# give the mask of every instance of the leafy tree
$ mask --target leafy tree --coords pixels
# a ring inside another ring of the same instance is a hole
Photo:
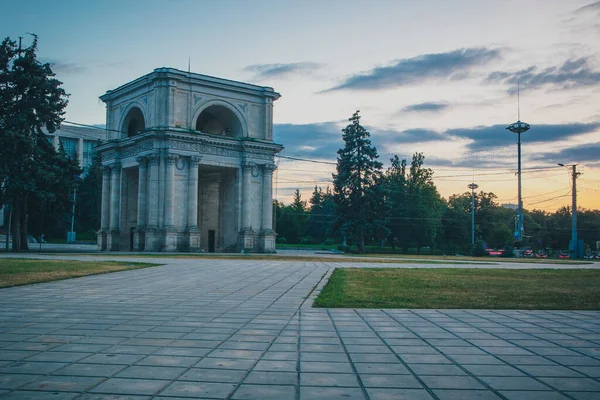
[[[370,134],[360,123],[359,110],[349,119],[350,123],[343,131],[344,148],[338,150],[336,174],[333,174],[334,184],[334,198],[337,209],[336,229],[339,233],[352,239],[357,244],[359,253],[364,253],[365,241],[369,239],[382,239],[387,235],[386,220],[386,209],[382,173],[382,164],[378,160],[377,149],[371,145]]]
[[[325,192],[323,192],[322,188],[315,186],[311,199],[309,201],[311,205],[306,227],[306,235],[311,237],[315,243],[322,243],[332,235],[331,229],[335,216],[335,206],[331,190],[328,186]]]
[[[78,228],[79,231],[95,231],[100,228],[101,208],[102,171],[101,157],[95,150],[92,155],[92,162],[86,171],[78,189],[76,210],[77,214]]]
[[[67,104],[67,95],[61,87],[62,83],[55,78],[50,65],[40,63],[37,59],[37,36],[33,35],[33,44],[25,48],[6,37],[0,46],[0,180],[3,184],[0,193],[0,205],[10,201],[12,213],[13,252],[27,248],[28,218],[29,208],[48,207],[68,203],[68,195],[74,188],[76,175],[80,172],[77,163],[69,159],[61,152],[57,153],[45,136],[43,129],[53,134],[63,120],[64,110]]]

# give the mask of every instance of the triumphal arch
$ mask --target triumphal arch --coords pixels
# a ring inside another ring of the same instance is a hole
[[[108,92],[99,98],[106,104],[107,142],[97,147],[102,159],[103,170],[101,216],[98,244],[100,249],[112,251],[241,251],[274,252],[276,235],[272,228],[272,178],[275,167],[274,156],[283,148],[272,139],[273,102],[281,96],[270,88],[167,68],[159,68],[148,74]]]

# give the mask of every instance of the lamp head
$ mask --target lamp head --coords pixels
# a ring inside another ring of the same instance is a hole
[[[558,166],[560,166],[564,167],[565,165],[562,163],[558,163]]]

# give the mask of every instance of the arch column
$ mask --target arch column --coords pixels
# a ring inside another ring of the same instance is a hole
[[[253,251],[255,246],[254,242],[255,234],[252,228],[251,201],[251,187],[252,169],[256,168],[256,164],[249,162],[244,162],[242,166],[242,196],[241,200],[242,204],[241,211],[241,229],[238,235],[238,244],[242,251]]]
[[[107,233],[109,228],[110,208],[110,167],[106,166],[102,166],[102,182],[101,205],[101,225],[97,237],[99,249],[103,251],[107,249]]]
[[[144,250],[147,251],[159,251],[159,240],[160,238],[158,228],[158,205],[159,183],[159,174],[160,154],[152,154],[147,157],[148,171],[147,194],[147,222],[145,231]]]
[[[198,171],[198,167],[201,160],[201,156],[192,156],[188,158],[188,202],[187,223],[188,251],[199,251],[201,248],[201,231],[198,226],[198,178],[199,180]]]
[[[144,249],[145,235],[144,231],[146,227],[146,218],[147,214],[146,210],[147,206],[147,201],[148,167],[147,169],[148,162],[147,158],[143,156],[135,158],[139,165],[138,170],[139,177],[138,182],[137,213],[137,225],[134,231],[134,236],[133,251],[141,251]]]
[[[274,253],[276,248],[275,240],[276,238],[276,234],[272,227],[272,216],[273,212],[272,201],[272,182],[273,172],[277,167],[273,164],[263,164],[262,169],[262,227],[259,239],[261,251],[267,253]]]
[[[107,237],[107,249],[113,251],[118,251],[120,242],[120,225],[119,221],[120,213],[120,205],[121,173],[121,165],[119,162],[115,162],[111,167],[110,198],[110,208],[109,229]]]
[[[164,225],[163,223],[165,239],[164,250],[167,251],[177,251],[177,232],[175,231],[174,216],[174,203],[175,169],[175,165],[180,156],[173,154],[167,154],[165,158],[166,165],[165,188],[165,204]]]

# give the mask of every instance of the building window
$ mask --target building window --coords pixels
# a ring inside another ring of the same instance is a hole
[[[92,163],[92,158],[94,151],[95,146],[96,148],[96,143],[97,142],[93,141],[84,140],[83,143],[83,158],[81,167],[85,170],[87,170]]]
[[[60,137],[60,142],[62,145],[67,156],[68,157],[72,159],[77,159],[77,144],[78,140],[76,139]]]

